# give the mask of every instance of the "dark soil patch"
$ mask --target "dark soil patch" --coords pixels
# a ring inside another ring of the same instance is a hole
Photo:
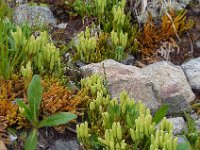
[[[43,128],[39,130],[39,133],[38,146],[37,150],[57,150],[55,146],[55,141],[60,140],[66,141],[70,141],[77,140],[76,138],[76,134],[66,129],[63,133],[60,133],[53,128],[47,127],[49,128]],[[18,135],[18,140],[16,141],[17,143],[10,145],[7,146],[8,150],[23,150],[24,140],[26,139],[22,138],[19,138],[22,136]],[[66,147],[67,150],[72,150],[74,149],[70,149]],[[20,134],[22,133],[21,131]]]
[[[181,65],[182,63],[187,61],[193,58],[199,57],[200,55],[200,48],[197,47],[196,43],[199,39],[200,41],[200,6],[199,8],[195,8],[189,7],[187,9],[187,17],[188,19],[192,19],[195,23],[194,27],[191,29],[181,37],[181,41],[179,42],[177,41],[178,44],[180,48],[180,52],[177,54],[175,53],[171,53],[170,58],[171,58],[171,62],[177,65]]]

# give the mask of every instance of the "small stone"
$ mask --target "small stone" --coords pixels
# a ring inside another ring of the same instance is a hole
[[[79,67],[83,67],[87,65],[87,64],[79,60],[78,60],[74,63]]]
[[[135,57],[131,55],[127,55],[129,56],[124,60],[121,62],[122,64],[129,65],[133,65],[134,61],[135,61]]]
[[[192,113],[191,116],[194,120],[198,120],[199,118],[199,117],[196,113]]]
[[[184,117],[178,117],[174,118],[168,118],[167,120],[173,124],[173,134],[176,135],[180,135],[183,131],[184,130],[186,129],[186,123],[184,119],[182,118]]]
[[[28,1],[25,0],[16,0],[16,4],[24,4]]]
[[[79,145],[77,140],[73,140],[67,141],[60,139],[56,141],[55,140],[54,146],[55,147],[51,149],[50,147],[50,150],[56,149],[54,150],[80,150],[80,145]]]
[[[200,41],[199,39],[196,43],[197,48],[200,48]]]
[[[60,29],[65,29],[67,27],[67,23],[61,23],[55,26]]]
[[[12,142],[17,140],[17,135],[9,134],[10,141]]]
[[[200,131],[200,119],[198,119],[197,121],[196,119],[196,123],[197,127],[196,125],[198,131]]]

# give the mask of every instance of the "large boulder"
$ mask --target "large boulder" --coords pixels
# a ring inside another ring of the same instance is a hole
[[[200,57],[199,57],[195,59],[193,59],[191,60],[186,63],[183,64],[182,67],[190,84],[191,88],[195,90],[200,91]]]
[[[160,105],[153,91],[152,84],[148,81],[147,77],[140,72],[140,69],[134,66],[124,65],[113,60],[106,60],[100,63],[95,63],[81,67],[81,68],[85,77],[94,73],[99,73],[104,76],[105,75],[108,82],[108,85],[111,95],[112,98],[117,97],[119,97],[121,91],[126,90],[131,98],[134,98],[136,101],[139,100],[143,101],[154,113]]]
[[[170,105],[169,114],[175,114],[180,113],[184,110],[191,110],[189,103],[195,98],[194,94],[191,90],[183,71],[182,71],[181,67],[165,62],[161,62],[150,65],[141,69],[134,66],[124,65],[113,60],[106,60],[100,63],[95,63],[91,64],[81,67],[84,76],[90,75],[94,73],[99,73],[106,77],[106,79],[108,82],[108,86],[112,97],[119,97],[119,95],[122,90],[126,90],[131,98],[133,98],[137,101],[140,100],[144,103],[154,112],[156,111],[158,107],[164,104]]]
[[[191,102],[195,97],[194,93],[193,93],[185,75],[181,67],[179,66],[174,65],[170,62],[162,61],[163,62],[158,62],[148,66],[141,69],[142,73],[146,75],[147,76],[149,81],[153,83],[154,87],[154,91],[158,98],[161,102],[162,104],[166,104],[170,105],[170,108],[168,112],[169,114],[180,113],[184,110],[191,110],[189,102]]]
[[[44,25],[49,25],[56,26],[57,21],[56,20],[53,15],[53,14],[50,9],[46,6],[30,6],[27,4],[22,4],[17,7],[14,14],[14,19],[15,23],[19,24],[28,23],[30,25],[35,25],[39,26]]]

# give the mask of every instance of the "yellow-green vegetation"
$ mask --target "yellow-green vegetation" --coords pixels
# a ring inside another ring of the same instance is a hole
[[[184,142],[186,148],[189,149],[196,150],[200,148],[200,131],[198,129],[197,123],[195,121],[191,116],[185,113],[186,120],[187,122],[186,121],[187,125],[187,131],[185,131],[185,132],[182,136],[181,134],[182,138],[185,140],[185,144]]]
[[[108,89],[105,87],[104,83],[105,84],[101,75],[97,74],[94,74],[89,77],[87,77],[81,80],[81,89],[88,89],[90,92],[91,96],[96,97],[98,92],[98,91],[102,91],[102,93],[105,97],[108,93]]]
[[[173,128],[171,123],[168,122],[165,118],[161,121],[162,116],[158,121],[150,115],[150,109],[146,108],[144,104],[141,102],[136,103],[134,100],[129,98],[128,94],[124,90],[120,95],[120,99],[112,99],[111,101],[109,94],[105,94],[103,86],[104,86],[102,78],[99,75],[95,74],[83,80],[82,84],[88,83],[87,86],[92,86],[91,91],[94,89],[93,95],[94,99],[90,103],[88,106],[88,113],[89,117],[87,122],[77,125],[77,136],[79,141],[85,149],[105,149],[110,150],[119,149],[123,150],[134,149],[162,149],[175,150],[177,145],[177,138],[173,136],[172,131]],[[95,83],[99,83],[99,88],[94,88],[96,85],[91,84],[93,80],[97,82]],[[160,127],[156,128],[156,124],[160,122],[159,126]]]
[[[29,66],[29,70],[27,71],[31,71],[30,68],[32,68],[33,73],[49,74],[53,75],[55,71],[59,72],[60,66],[60,54],[59,49],[56,48],[46,31],[42,32],[40,32],[38,36],[31,35],[30,27],[26,25],[22,26],[23,27],[16,26],[9,21],[2,18],[1,20],[0,18],[0,28],[1,32],[0,37],[1,50],[0,57],[1,57],[0,62],[1,69],[0,70],[0,76],[5,79],[9,79],[13,73],[18,73],[18,70],[20,70],[22,66],[26,66],[28,64]],[[23,70],[22,68],[23,72],[22,74],[26,76],[26,79],[28,74],[30,75],[31,73],[24,72],[24,68]]]
[[[99,62],[108,58],[112,58],[118,61],[120,61],[124,59],[125,55],[125,51],[126,47],[128,52],[129,51],[134,51],[137,46],[138,45],[133,42],[133,43],[130,42],[135,40],[135,38],[132,38],[128,41],[128,33],[123,33],[123,31],[117,32],[113,31],[109,33],[95,31],[94,32],[95,28],[89,28],[87,27],[85,32],[82,31],[81,33],[77,35],[77,38],[75,42],[74,40],[74,46],[77,52],[75,56],[81,60],[81,61],[89,63],[90,62]],[[128,42],[132,46],[134,46],[132,48],[127,48],[127,46]],[[131,32],[135,34],[137,33],[133,32]]]
[[[19,48],[23,49],[21,50],[25,58],[24,63],[24,64],[29,63],[34,66],[33,70],[37,70],[40,72],[46,71],[52,73],[56,68],[56,70],[59,69],[60,61],[59,51],[51,41],[49,35],[45,31],[40,33],[40,35],[36,37],[33,35],[29,36],[31,37],[26,38],[22,31],[23,30],[19,27],[18,26],[16,32],[11,32],[15,44],[14,49],[21,49]],[[28,59],[28,63],[27,61]]]
[[[177,137],[173,136],[172,132],[173,128],[172,124],[165,118],[168,106],[162,106],[153,117],[149,110],[141,101],[137,102],[129,97],[126,91],[122,91],[119,98],[111,99],[108,89],[107,84],[99,74],[95,74],[80,81],[81,86],[80,90],[76,87],[74,91],[66,85],[67,80],[63,78],[65,72],[61,62],[61,56],[60,49],[56,47],[48,32],[41,29],[35,32],[36,27],[31,27],[26,24],[18,26],[13,23],[9,17],[11,11],[4,1],[0,0],[0,109],[0,140],[3,140],[6,144],[10,144],[9,137],[7,130],[11,127],[17,129],[32,128],[30,133],[25,142],[25,150],[34,150],[37,146],[39,128],[52,126],[63,131],[65,130],[67,123],[72,121],[74,123],[77,116],[83,116],[83,110],[85,114],[83,118],[85,122],[77,125],[77,137],[82,146],[86,149],[127,150],[131,149],[170,150],[180,149],[181,145],[177,145]],[[154,55],[154,50],[160,48],[162,42],[166,41],[171,42],[175,36],[178,38],[194,25],[192,21],[186,21],[186,10],[178,12],[173,11],[167,12],[161,18],[162,22],[157,27],[150,16],[141,33],[140,33],[137,25],[132,22],[131,14],[126,11],[127,0],[67,0],[68,9],[71,5],[70,12],[73,8],[82,17],[85,30],[81,32],[74,38],[71,51],[75,51],[75,58],[87,63],[94,62],[98,62],[110,58],[121,61],[126,57],[127,53],[135,53],[140,47],[143,59],[147,56]],[[188,131],[184,134],[189,144],[189,148],[198,148],[200,143],[199,133],[190,118],[186,116],[188,123]],[[64,0],[57,0],[55,6],[64,6]],[[48,0],[41,0],[47,4]],[[33,6],[38,4],[34,2]]]
[[[125,0],[119,1],[108,1],[102,0],[104,1],[97,0],[90,3],[87,0],[87,2],[76,0],[73,5],[78,4],[80,5],[77,9],[83,11],[81,8],[83,7],[87,10],[84,11],[87,15],[89,11],[89,6],[94,9],[90,9],[92,14],[97,17],[97,22],[93,22],[100,25],[99,26],[91,27],[86,27],[86,31],[84,33],[83,31],[77,36],[77,40],[73,43],[77,53],[77,58],[84,62],[99,62],[108,58],[114,59],[118,61],[122,61],[126,56],[124,51],[131,52],[135,52],[137,46],[136,37],[138,32],[136,26],[132,26],[130,23],[130,14],[125,14],[125,10],[124,12],[126,2]],[[83,6],[87,3],[89,4],[85,7]]]

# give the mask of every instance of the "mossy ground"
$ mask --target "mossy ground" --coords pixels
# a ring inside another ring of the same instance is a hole
[[[53,39],[56,43],[58,47],[62,47],[70,42],[74,35],[84,30],[87,26],[91,24],[94,18],[89,18],[84,20],[84,25],[82,18],[73,14],[66,13],[72,10],[64,4],[64,0],[59,1],[47,0],[35,0],[34,2],[41,3],[47,3],[50,7],[55,16],[58,20],[58,22],[67,22],[67,27],[64,29],[53,28],[50,32]],[[197,47],[196,43],[200,38],[200,7],[189,6],[186,8],[187,12],[186,16],[194,21],[195,23],[193,27],[182,35],[180,41],[174,37],[175,42],[176,42],[180,49],[179,53],[175,52],[170,52],[170,61],[174,64],[179,65],[188,60],[192,58],[200,57],[200,48]],[[52,146],[52,141],[55,141],[57,139],[65,139],[71,140],[76,139],[76,134],[72,133],[70,130],[66,129],[63,133],[59,133],[52,128],[42,129],[40,133],[40,137],[39,148],[40,150],[47,149]],[[136,53],[135,56],[138,63],[146,65],[156,61],[164,60],[163,56],[158,56],[155,61],[150,55],[148,61],[143,59],[140,53]],[[13,145],[8,146],[8,149],[13,149],[18,150],[22,149],[23,145],[23,141],[24,139],[22,135]],[[77,77],[80,75],[75,72],[77,71],[72,71],[72,75],[70,79],[78,81]],[[200,93],[195,93],[197,98],[197,100],[193,103],[199,103]],[[70,73],[68,71],[66,74]],[[72,50],[72,54],[74,53]]]

